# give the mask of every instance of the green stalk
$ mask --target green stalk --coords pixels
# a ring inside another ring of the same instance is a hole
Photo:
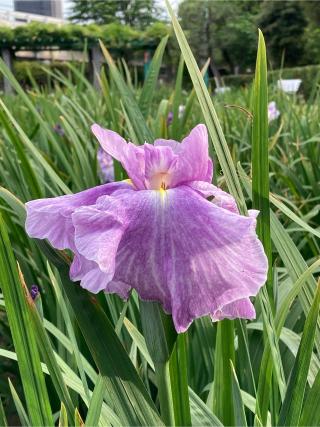
[[[169,361],[165,362],[155,363],[155,368],[156,380],[158,388],[158,395],[160,404],[161,416],[162,419],[167,426],[171,426],[175,425],[174,418],[173,403],[172,396],[170,375],[169,366]]]
[[[173,325],[172,317],[165,314],[159,304],[155,302],[140,301],[140,311],[143,333],[148,350],[154,364],[161,412],[161,418],[167,426],[175,425],[173,399],[173,392],[170,375],[169,364],[170,358],[177,336],[176,332]]]
[[[186,343],[187,333],[183,333],[178,335],[176,343],[170,359],[170,373],[172,394],[174,411],[175,421],[175,426],[192,426],[191,420],[190,407],[188,383],[187,342]]]
[[[225,426],[235,426],[232,383],[233,381],[233,374],[231,368],[230,360],[235,364],[234,333],[234,322],[230,320],[226,319],[219,322],[217,326],[217,332],[215,352],[214,377],[213,409],[214,414],[215,413]]]

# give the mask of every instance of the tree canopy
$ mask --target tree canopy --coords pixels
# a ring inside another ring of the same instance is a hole
[[[155,5],[155,0],[75,0],[73,4],[72,14],[70,19],[75,22],[93,22],[99,24],[108,24],[113,22],[117,22],[137,28],[144,29],[154,22],[158,16],[158,9]]]
[[[284,0],[277,1],[267,0],[248,1],[244,0],[222,0],[218,1],[208,0],[183,0],[179,5],[178,13],[183,28],[187,34],[189,42],[198,60],[203,63],[210,56],[220,68],[225,69],[229,72],[244,71],[254,66],[257,42],[257,28],[260,27],[264,33],[266,40],[270,59],[275,67],[279,67],[283,54],[286,65],[300,65],[319,62],[320,58],[319,30],[320,12],[315,6],[315,2],[301,0],[296,1]]]

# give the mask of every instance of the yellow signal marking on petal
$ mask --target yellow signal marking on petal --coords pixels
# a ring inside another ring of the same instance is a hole
[[[167,195],[167,193],[166,189],[165,189],[161,186],[159,190],[158,190],[160,194],[161,200],[162,202],[166,202],[165,201]]]
[[[131,185],[133,185],[132,180],[130,179],[126,179],[122,180],[122,182],[127,183]]]

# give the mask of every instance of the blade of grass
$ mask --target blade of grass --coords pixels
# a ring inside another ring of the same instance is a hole
[[[18,416],[20,420],[22,426],[32,427],[31,426],[31,424],[27,414],[24,407],[10,379],[8,379],[10,391],[17,411]]]
[[[53,131],[50,127],[48,123],[45,121],[24,90],[20,85],[16,79],[13,74],[8,68],[2,59],[0,57],[0,71],[8,80],[30,112],[36,118],[40,125],[43,130],[53,145],[55,151],[63,163],[66,169],[72,176],[72,168],[68,160],[62,150],[61,147],[56,139],[56,136]]]
[[[223,426],[223,425],[216,415],[212,412],[196,393],[189,387],[190,403],[190,407],[192,422],[192,426]]]
[[[46,364],[54,386],[59,398],[64,405],[66,410],[68,414],[69,419],[72,420],[74,410],[74,406],[71,399],[60,369],[57,363],[53,348],[47,333],[44,328],[42,320],[39,314],[35,304],[32,299],[28,299],[27,301],[30,314],[32,320],[33,326],[38,344],[38,347],[42,355],[44,363]]]
[[[65,407],[63,403],[61,403],[61,406],[59,419],[58,426],[61,427],[68,427],[68,415]]]
[[[121,74],[118,70],[116,65],[113,60],[110,54],[102,42],[100,40],[100,45],[105,58],[108,64],[112,78],[113,78],[121,97],[122,102],[125,107],[135,132],[135,133],[139,138],[139,143],[142,144],[145,142],[153,143],[153,136],[150,131],[145,124],[145,120],[140,110],[137,102],[134,97],[133,93],[129,89],[126,84]]]
[[[191,426],[191,420],[189,396],[188,385],[187,349],[187,335],[185,334],[179,334],[176,341],[175,347],[172,353],[170,361],[170,370],[171,382],[175,420],[175,426]]]
[[[235,421],[234,416],[234,411],[232,389],[232,374],[230,360],[233,364],[235,359],[234,340],[234,328],[233,321],[226,319],[225,320],[219,321],[217,325],[217,331],[215,351],[213,397],[213,411],[223,423],[225,426],[233,426]]]
[[[253,115],[252,138],[252,198],[253,208],[260,211],[257,221],[257,233],[262,243],[269,262],[269,266],[267,284],[267,288],[271,305],[273,307],[273,303],[272,262],[272,256],[270,230],[270,214],[269,191],[269,162],[268,139],[268,97],[267,66],[266,49],[264,39],[261,31],[259,29],[259,37],[254,87],[253,100]]]
[[[111,323],[95,299],[78,285],[69,280],[69,269],[61,255],[43,241],[38,241],[38,245],[55,265],[59,271],[64,289],[75,315],[77,321],[101,375],[105,378],[108,400],[107,402],[124,425],[163,425],[158,415],[155,407],[116,334]]]
[[[233,366],[232,362],[229,363],[231,363],[232,373],[233,374],[232,379],[232,386],[234,405],[235,422],[235,426],[243,427],[247,427],[247,423],[245,414],[245,410],[242,398],[241,391],[235,370]]]
[[[229,190],[236,200],[241,213],[246,213],[246,206],[241,187],[232,158],[220,124],[214,107],[209,93],[186,38],[169,2],[166,0],[166,4],[178,42],[196,92],[205,121],[221,167]]]
[[[39,151],[29,139],[23,130],[13,116],[2,100],[0,98],[0,105],[16,129],[22,140],[34,158],[37,163],[39,163],[44,170],[48,175],[54,184],[58,186],[61,190],[67,194],[72,192],[68,188],[63,181],[49,164],[43,156]]]
[[[139,99],[138,104],[142,113],[145,119],[147,118],[151,105],[154,94],[161,65],[163,56],[168,39],[168,35],[162,39],[155,52],[149,68],[147,77],[144,83]]]
[[[40,363],[40,358],[32,325],[26,302],[25,292],[21,285],[20,279],[15,259],[11,246],[6,227],[1,215],[0,216],[0,280],[6,306],[6,310],[14,344],[15,349],[17,353],[20,373],[29,415],[33,425],[53,425],[53,420],[45,382]]]
[[[311,426],[316,427],[320,425],[320,413],[319,409],[320,405],[320,370],[319,370],[312,387],[309,391],[306,397],[303,407],[302,413],[299,422],[299,426]]]
[[[298,352],[290,377],[284,402],[282,406],[279,418],[279,426],[291,426],[298,425],[304,400],[307,380],[314,343],[317,321],[319,315],[320,299],[320,281],[319,281],[316,294],[313,303],[306,319]]]
[[[106,385],[103,377],[99,375],[91,398],[86,419],[85,423],[87,427],[88,426],[94,426],[98,425],[101,413],[103,401],[104,394],[106,390]]]
[[[181,135],[180,134],[180,124],[179,111],[179,107],[181,103],[182,85],[184,67],[184,63],[183,56],[181,55],[178,68],[175,87],[173,101],[173,116],[171,134],[172,138],[176,140],[179,140]]]

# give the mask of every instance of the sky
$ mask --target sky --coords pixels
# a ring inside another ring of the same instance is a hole
[[[13,11],[14,9],[14,0],[0,0],[0,11],[8,10],[9,11]],[[72,5],[72,0],[62,0],[63,6],[64,17],[67,18],[70,12],[69,12]],[[171,3],[175,10],[180,0],[171,0]],[[157,0],[157,1],[160,6],[164,6],[164,0]]]

